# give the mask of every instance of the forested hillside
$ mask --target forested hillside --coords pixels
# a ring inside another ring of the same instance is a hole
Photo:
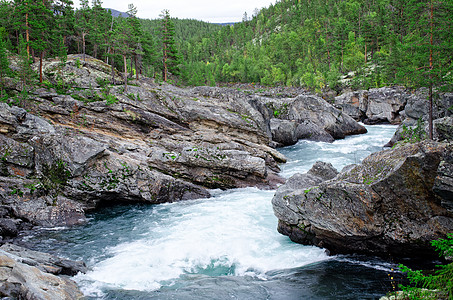
[[[129,5],[128,17],[112,17],[111,12],[103,8],[101,0],[93,0],[90,6],[87,0],[82,0],[80,9],[74,9],[72,0],[49,1],[23,0],[8,1],[0,0],[0,37],[3,56],[15,54],[22,56],[18,76],[27,84],[29,60],[40,61],[48,57],[58,57],[63,60],[66,54],[87,54],[103,60],[132,77],[141,74],[162,80],[166,70],[174,75],[168,78],[187,85],[212,85],[230,82],[255,83],[268,86],[299,86],[319,91],[325,88],[335,89],[345,84],[354,88],[365,88],[396,84],[409,87],[432,86],[447,88],[452,86],[453,54],[453,0],[284,0],[254,13],[252,19],[244,15],[243,22],[225,26],[194,20],[179,20],[170,17],[170,12],[163,13],[161,20],[141,20],[136,17],[137,9],[134,5]],[[1,72],[2,78],[11,72],[3,63]]]
[[[208,37],[202,41],[201,51],[191,52],[193,45],[182,46],[185,61],[183,76],[189,84],[211,84],[214,77],[216,82],[252,82],[270,85],[302,86],[317,90],[327,87],[334,88],[339,84],[340,77],[350,72],[351,86],[364,88],[395,84],[409,86],[428,86],[432,81],[435,85],[452,84],[453,28],[453,0],[434,1],[380,0],[367,1],[359,0],[283,0],[262,10],[250,20],[223,28],[215,35]]]

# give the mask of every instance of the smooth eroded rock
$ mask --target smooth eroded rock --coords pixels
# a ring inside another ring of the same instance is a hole
[[[451,154],[453,150],[451,145],[431,142],[404,145],[395,149],[375,153],[366,158],[362,164],[348,168],[333,179],[318,183],[305,183],[297,178],[288,179],[288,183],[278,189],[273,201],[275,213],[279,219],[279,231],[297,242],[325,247],[333,253],[361,253],[375,255],[413,256],[424,255],[436,256],[430,243],[434,239],[443,238],[453,230],[453,216],[451,212],[451,202],[447,201],[452,192],[450,183],[453,176],[450,166]],[[301,185],[294,186],[293,181],[300,181]]]

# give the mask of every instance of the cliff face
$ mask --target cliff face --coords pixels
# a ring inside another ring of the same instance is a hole
[[[327,248],[333,253],[362,253],[376,255],[390,254],[401,256],[435,255],[430,244],[431,240],[445,237],[453,228],[452,194],[453,190],[452,148],[451,144],[424,142],[416,144],[411,144],[373,154],[364,160],[362,164],[349,167],[332,179],[325,181],[319,178],[315,182],[292,178],[278,190],[273,200],[274,210],[279,220],[279,231],[288,236],[294,241],[305,244],[312,244]]]
[[[284,161],[284,157],[267,145],[271,140],[252,117],[244,112],[254,110],[245,102],[235,101],[236,108],[213,98],[203,97],[195,98],[196,92],[189,92],[170,87],[165,91],[158,87],[142,82],[140,87],[129,87],[130,95],[144,100],[133,100],[113,90],[109,92],[119,100],[108,106],[105,101],[84,102],[69,95],[60,95],[37,90],[34,99],[36,105],[33,113],[0,103],[0,133],[1,181],[0,199],[7,207],[5,217],[12,213],[19,219],[24,219],[40,225],[73,224],[83,219],[84,210],[93,208],[104,202],[126,201],[156,203],[177,201],[210,196],[207,188],[228,188],[248,186],[271,186],[280,181],[277,162]]]

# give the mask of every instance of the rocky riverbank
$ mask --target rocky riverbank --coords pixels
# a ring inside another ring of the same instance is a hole
[[[273,189],[285,182],[279,175],[279,164],[287,160],[274,148],[295,143],[300,139],[331,142],[349,135],[367,132],[349,113],[360,120],[345,103],[348,96],[336,101],[336,108],[321,98],[302,91],[274,94],[242,92],[234,89],[204,87],[186,88],[157,84],[150,79],[132,80],[126,90],[122,85],[109,85],[110,67],[93,58],[77,63],[78,56],[70,56],[63,69],[54,61],[45,62],[44,71],[48,86],[35,89],[29,98],[19,100],[25,109],[14,105],[19,99],[20,83],[13,80],[6,81],[11,98],[0,104],[0,228],[2,243],[12,242],[19,233],[37,226],[70,226],[86,222],[85,213],[101,206],[119,203],[147,203],[152,204],[210,197],[210,189],[216,188],[225,189],[250,186]],[[367,247],[383,244],[373,252],[386,251],[395,244],[384,244],[390,237],[382,235],[366,244],[356,239],[354,230],[342,228],[339,233],[353,232],[354,248],[343,249],[340,242],[344,237],[340,234],[331,234],[317,223],[327,223],[319,215],[299,217],[299,202],[292,202],[285,193],[294,194],[294,189],[300,190],[300,184],[324,186],[337,172],[319,164],[309,175],[292,178],[278,190],[274,203],[280,221],[279,230],[296,241],[324,246],[335,252],[349,251],[362,252]],[[49,258],[43,263],[40,257],[44,255],[15,249],[6,243],[1,249],[3,280],[1,293],[5,296],[46,299],[46,291],[62,298],[77,299],[81,294],[70,280],[51,276],[73,275],[64,265],[54,263],[57,258]],[[366,115],[370,122],[388,121],[394,123],[402,120],[393,116],[402,112],[401,104],[388,104],[387,94],[381,97],[368,96]],[[426,199],[428,207],[437,213],[449,205],[450,190],[449,163],[443,163],[444,154],[436,154],[435,165],[425,167],[446,175],[439,179],[435,195],[444,199],[439,208],[432,206],[438,202]],[[332,188],[326,185],[326,190],[316,194],[316,189],[304,190],[302,196],[317,199],[319,195],[327,195]],[[440,234],[446,219],[431,224]],[[344,217],[356,229],[355,219],[344,212]],[[30,274],[31,279],[19,278],[19,273]],[[357,169],[363,178],[368,178],[367,171]],[[40,280],[62,289],[47,288]],[[374,102],[387,103],[374,110]],[[122,79],[114,72],[116,83]],[[339,203],[339,209],[351,206]],[[338,224],[327,224],[329,230]],[[404,236],[405,232],[396,231],[399,236]],[[392,207],[396,216],[399,208]],[[431,236],[423,236],[423,242]]]
[[[21,83],[12,79],[6,81],[10,99],[0,105],[0,230],[3,243],[14,240],[19,233],[37,226],[70,226],[86,222],[85,213],[101,206],[119,203],[147,203],[152,204],[210,197],[210,189],[225,189],[250,186],[273,189],[285,181],[279,176],[279,163],[285,162],[285,157],[274,148],[288,143],[280,139],[282,126],[276,127],[272,124],[291,123],[294,130],[307,133],[293,137],[290,143],[295,143],[299,137],[323,136],[329,141],[346,135],[366,132],[363,127],[320,98],[309,94],[276,98],[246,93],[234,89],[201,87],[186,88],[157,84],[146,78],[129,82],[127,89],[122,85],[109,85],[111,68],[101,61],[89,57],[85,63],[76,56],[70,56],[63,68],[58,61],[46,61],[44,65],[45,85],[33,90],[25,100],[20,93]],[[8,288],[10,279],[16,282],[15,269],[25,269],[39,277],[49,277],[40,273],[47,270],[24,268],[22,254],[12,254],[9,248],[4,252],[5,282],[3,295],[43,299],[47,296],[33,289],[34,284],[39,281],[16,284],[13,290]],[[71,299],[79,297],[66,280]],[[121,78],[114,71],[114,81],[121,84]],[[23,108],[14,106],[19,102]]]
[[[366,158],[361,164],[348,166],[338,174],[330,165],[318,164],[307,174],[297,174],[290,178],[287,183],[278,189],[273,199],[274,211],[279,220],[278,231],[287,235],[295,242],[320,246],[329,250],[332,254],[341,253],[359,253],[382,256],[425,257],[437,257],[430,243],[434,239],[445,238],[446,234],[453,231],[453,147],[452,143],[423,142],[415,144],[408,144],[373,154]]]
[[[79,272],[86,272],[87,268],[83,262],[75,262],[55,257],[48,254],[33,251],[11,244],[5,244],[0,247],[0,293],[1,297],[9,297],[6,299],[83,299],[84,297],[74,281],[67,277],[75,275]]]

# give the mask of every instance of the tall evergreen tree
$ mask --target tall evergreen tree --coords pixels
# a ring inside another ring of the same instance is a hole
[[[79,42],[82,41],[82,48],[83,60],[86,61],[86,38],[92,29],[92,25],[90,17],[91,17],[91,10],[88,3],[88,0],[81,0],[80,5],[81,3],[81,8],[76,11],[75,18],[75,28],[77,33],[79,37]]]
[[[124,79],[125,91],[126,93],[128,88],[127,83],[128,80],[127,75],[127,57],[132,53],[133,35],[133,30],[128,21],[125,18],[119,17],[117,18],[118,25],[112,36],[115,50],[115,52],[121,55],[123,59],[124,75]]]
[[[400,51],[404,56],[403,64],[399,66],[397,74],[400,81],[414,88],[427,87],[429,91],[428,100],[429,113],[428,116],[429,138],[433,139],[433,89],[435,85],[441,89],[446,86],[452,86],[453,82],[451,74],[453,71],[453,64],[452,60],[453,50],[453,37],[451,33],[453,26],[453,21],[451,17],[453,14],[453,2],[449,0],[412,0],[407,2],[407,13],[409,17],[409,24],[407,28],[408,34],[403,37],[403,42],[397,45],[403,49]]]
[[[32,61],[28,54],[27,49],[27,43],[20,34],[19,39],[19,43],[18,47],[19,51],[19,60],[18,65],[19,69],[18,71],[18,75],[21,81],[20,107],[26,107],[26,101],[28,97],[28,93],[31,88],[36,75],[34,71],[32,70],[31,65]]]
[[[36,1],[30,1],[28,4],[30,10],[29,19],[28,17],[30,36],[30,45],[39,55],[39,82],[42,83],[43,81],[43,76],[42,72],[44,55],[47,50],[52,48],[52,40],[56,39],[52,35],[52,31],[50,26],[53,22],[54,15],[50,9],[50,3],[45,0],[38,0]]]
[[[137,8],[133,4],[129,4],[128,9],[128,13],[127,11],[128,16],[127,20],[131,29],[132,29],[132,34],[130,42],[131,42],[132,54],[136,72],[136,79],[139,80],[140,67],[139,62],[141,59],[141,55],[143,54],[143,50],[141,44],[141,40],[143,36],[143,33],[141,28],[141,24],[136,15],[137,13]]]
[[[169,10],[163,10],[161,16],[162,35],[163,55],[163,77],[164,81],[168,81],[168,74],[171,73],[175,75],[180,75],[180,70],[179,66],[181,60],[175,45],[175,29],[174,24],[170,16]]]

